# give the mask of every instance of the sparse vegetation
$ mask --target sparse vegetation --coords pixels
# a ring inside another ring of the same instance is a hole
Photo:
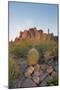
[[[9,61],[9,86],[12,87],[14,86],[16,78],[18,77],[19,71],[19,67],[16,63],[15,60],[11,59]]]
[[[48,81],[47,85],[48,83],[48,87],[49,86],[53,85],[54,86],[58,85],[58,81],[55,77],[53,80]]]
[[[9,62],[9,87],[11,88],[15,87],[15,83],[17,78],[22,77],[23,77],[23,73],[21,72],[20,71],[20,67],[13,58],[10,57]]]

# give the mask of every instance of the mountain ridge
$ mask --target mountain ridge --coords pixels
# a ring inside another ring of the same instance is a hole
[[[33,39],[37,40],[46,40],[48,37],[49,35],[49,39],[52,39],[53,35],[53,33],[49,33],[49,29],[48,28],[48,33],[44,33],[42,29],[37,30],[37,28],[33,27],[35,28],[29,28],[28,30],[24,30],[23,33],[21,30],[19,37],[17,37],[16,36],[15,41],[19,41],[25,39],[35,40]]]

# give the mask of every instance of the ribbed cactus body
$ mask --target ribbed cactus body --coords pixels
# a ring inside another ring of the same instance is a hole
[[[29,50],[28,55],[28,65],[33,65],[37,64],[39,58],[39,54],[37,50],[38,49],[32,48],[33,49]]]

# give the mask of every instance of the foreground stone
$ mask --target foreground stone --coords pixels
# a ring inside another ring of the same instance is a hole
[[[36,87],[36,84],[30,79],[32,78],[28,78],[23,82],[21,87],[26,88],[32,87]]]
[[[27,68],[25,73],[25,77],[30,77],[34,70],[34,68],[35,67],[31,66]]]

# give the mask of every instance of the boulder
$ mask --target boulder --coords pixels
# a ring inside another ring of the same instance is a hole
[[[38,64],[37,63],[34,67],[34,71],[38,71],[39,73],[40,69],[40,65]]]
[[[23,72],[25,72],[25,70],[27,67],[27,60],[22,59],[20,62],[20,70]]]
[[[41,64],[41,69],[44,73],[46,71],[47,67],[47,65],[45,64]]]
[[[32,78],[35,83],[38,84],[39,84],[40,78],[39,76],[33,76],[33,78]]]
[[[28,78],[23,82],[21,87],[26,88],[32,87],[36,87],[36,84],[30,79],[32,78]]]
[[[50,64],[50,66],[47,66],[47,70],[46,70],[48,74],[51,74],[53,72],[53,68]]]
[[[27,68],[25,74],[26,78],[27,77],[31,76],[32,72],[33,74],[34,68],[35,67],[31,66]]]
[[[37,84],[39,83],[40,79],[40,72],[36,71],[35,70],[32,76],[33,81]]]
[[[41,82],[39,85],[40,87],[47,86],[47,82],[45,81]]]

